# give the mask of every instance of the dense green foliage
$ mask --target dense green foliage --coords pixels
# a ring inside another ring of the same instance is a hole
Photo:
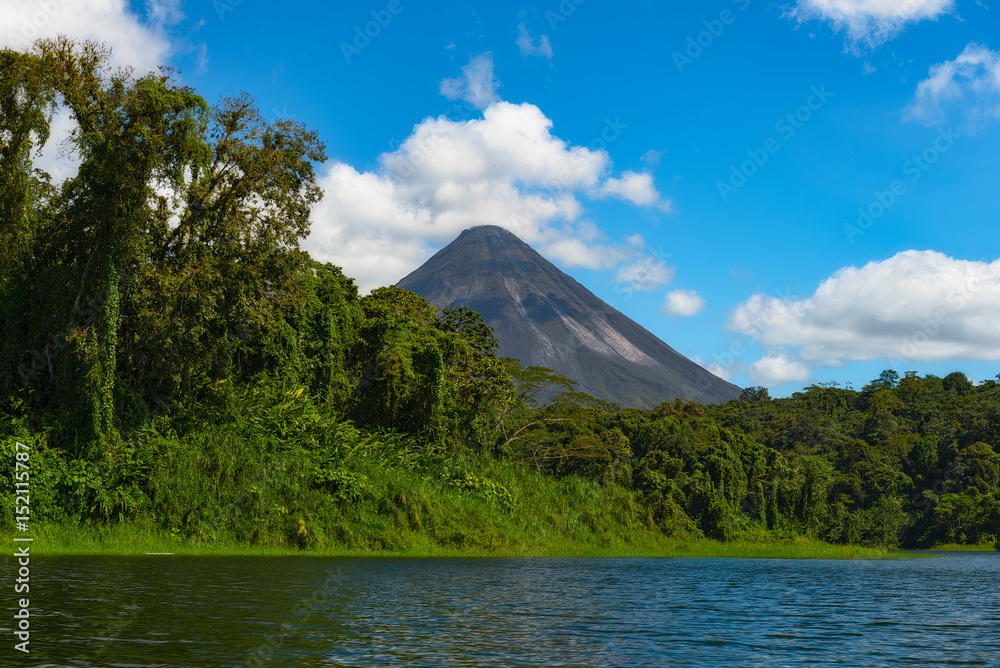
[[[339,268],[313,261],[298,246],[308,232],[310,207],[321,197],[312,166],[325,158],[317,135],[290,121],[266,123],[245,95],[211,105],[164,73],[137,78],[108,71],[106,52],[93,45],[40,41],[31,55],[0,51],[0,401],[0,529],[13,530],[14,442],[31,447],[31,523],[96,532],[122,524],[146,526],[185,543],[395,550],[417,545],[510,551],[561,536],[574,544],[627,545],[658,538],[772,541],[800,537],[847,544],[992,544],[1000,535],[1000,389],[992,380],[975,386],[959,373],[940,379],[887,373],[860,391],[817,385],[787,399],[772,400],[762,388],[750,388],[739,401],[709,408],[676,400],[649,411],[622,409],[573,391],[573,380],[496,356],[494,335],[475,312],[462,308],[440,312],[407,290],[382,287],[363,297]],[[69,109],[80,125],[69,146],[79,157],[79,174],[57,187],[32,164],[57,105]]]

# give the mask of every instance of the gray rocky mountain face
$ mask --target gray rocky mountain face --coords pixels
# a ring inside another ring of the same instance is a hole
[[[578,390],[625,407],[648,408],[679,398],[706,404],[724,402],[739,396],[742,389],[719,378],[680,354],[622,313],[615,310],[508,231],[494,225],[467,229],[456,239],[396,285],[419,295],[439,309],[465,306],[477,311],[494,330],[499,346],[499,356],[517,358],[522,364],[548,367],[578,382]]]

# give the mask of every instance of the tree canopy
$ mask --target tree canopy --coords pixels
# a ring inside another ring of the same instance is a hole
[[[136,78],[127,70],[111,71],[104,47],[60,39],[38,42],[30,53],[0,50],[0,443],[32,437],[47,468],[33,488],[40,517],[109,522],[143,518],[179,535],[214,536],[221,512],[251,542],[288,524],[295,544],[307,544],[304,517],[322,516],[324,507],[359,507],[418,526],[406,492],[371,482],[372,466],[414,471],[515,512],[518,501],[503,484],[460,468],[472,456],[507,462],[559,480],[584,480],[624,496],[622,522],[675,537],[806,536],[834,542],[884,544],[991,543],[1000,537],[1000,385],[952,373],[943,378],[887,370],[859,391],[824,383],[780,399],[755,386],[725,405],[703,406],[671,397],[648,412],[611,405],[576,391],[573,378],[497,356],[497,341],[478,313],[463,307],[440,311],[415,294],[390,285],[362,295],[340,268],[315,261],[298,247],[309,231],[311,207],[322,197],[314,168],[326,158],[318,135],[297,122],[266,120],[246,94],[209,103],[165,71]],[[66,147],[79,158],[78,174],[58,185],[34,165],[56,110],[67,110],[78,124]],[[0,491],[12,500],[11,474]]]

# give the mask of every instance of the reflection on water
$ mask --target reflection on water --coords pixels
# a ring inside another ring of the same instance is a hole
[[[248,558],[167,556],[34,558],[31,565],[32,654],[15,657],[10,623],[14,601],[8,596],[2,629],[7,644],[0,652],[22,666],[411,666],[851,666],[1000,666],[1000,553],[960,553],[939,558],[866,561],[700,560],[686,559],[512,559]],[[13,582],[15,562],[4,559],[3,582]]]

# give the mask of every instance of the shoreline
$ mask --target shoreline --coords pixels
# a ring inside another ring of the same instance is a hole
[[[945,544],[934,546],[927,548],[895,548],[902,551],[921,553],[942,552],[954,552],[958,553],[965,552],[998,552],[997,548],[992,544],[985,544],[970,545],[960,544]]]
[[[724,543],[711,540],[681,540],[640,536],[631,544],[587,544],[575,541],[555,541],[530,545],[509,545],[488,549],[465,548],[427,543],[402,549],[360,549],[353,547],[318,549],[300,549],[289,547],[228,544],[194,544],[164,536],[147,535],[125,541],[109,536],[83,534],[48,536],[43,532],[31,544],[31,556],[136,556],[161,557],[182,556],[369,558],[642,558],[867,559],[911,558],[931,555],[907,554],[886,548],[831,544],[802,538],[769,543],[739,540]],[[6,540],[9,545],[15,535],[6,532]]]

